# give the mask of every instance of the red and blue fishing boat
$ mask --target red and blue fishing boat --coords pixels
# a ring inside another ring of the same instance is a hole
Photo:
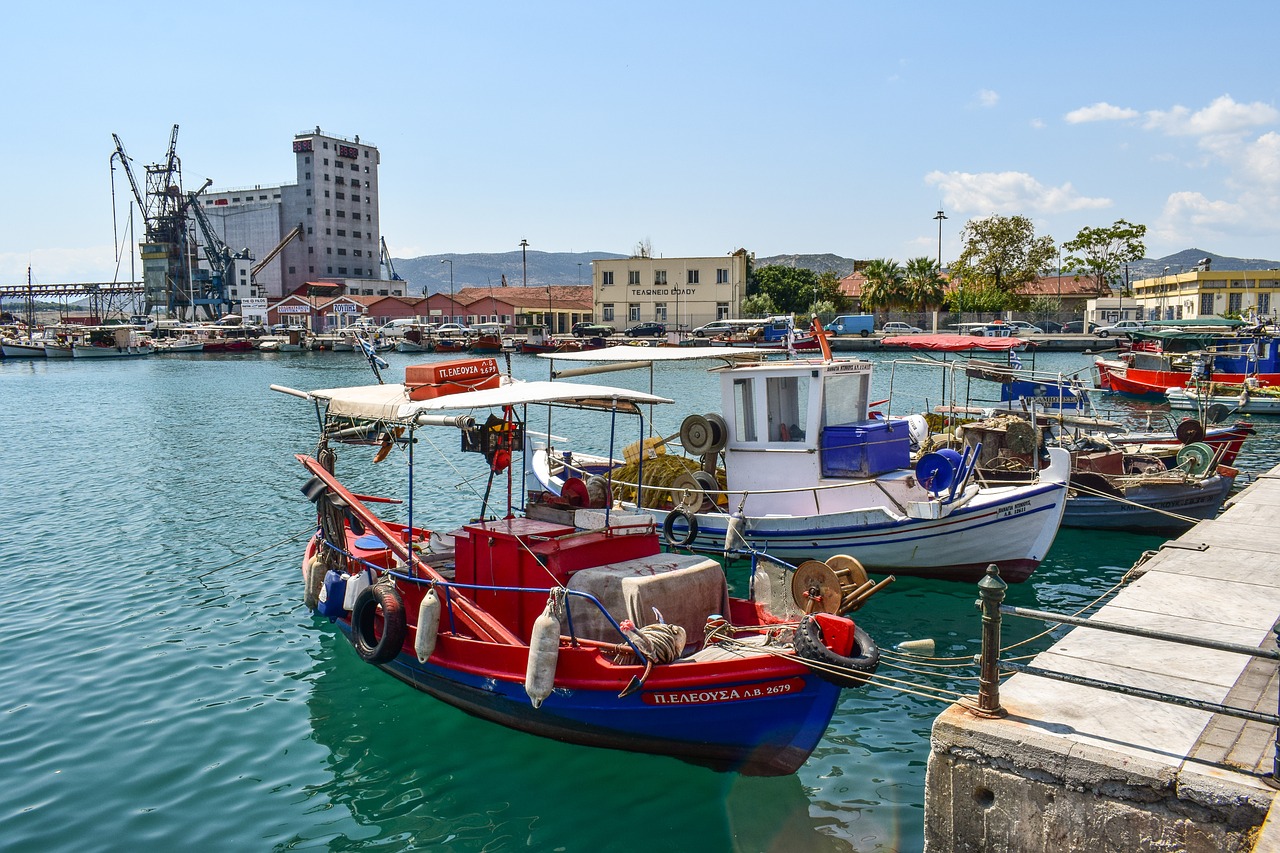
[[[802,765],[825,733],[842,688],[863,686],[877,667],[879,652],[870,637],[847,616],[878,588],[851,558],[795,566],[753,554],[747,594],[731,596],[721,562],[698,553],[663,553],[652,516],[624,512],[613,503],[608,478],[575,481],[556,495],[526,494],[513,483],[512,460],[522,456],[529,407],[557,406],[602,414],[613,437],[620,419],[636,417],[644,434],[643,406],[672,402],[649,393],[564,382],[516,382],[500,375],[494,358],[410,366],[404,383],[309,391],[272,387],[314,403],[323,426],[317,452],[296,456],[310,476],[303,490],[317,507],[317,528],[302,558],[307,603],[349,637],[358,656],[402,681],[482,719],[568,743],[666,755],[717,768],[764,775],[789,774]],[[462,455],[473,453],[489,478],[477,519],[447,533],[416,525],[412,514],[425,498],[415,493],[415,434],[424,428],[460,432]],[[337,474],[337,446],[354,446],[406,469],[404,500],[356,494]],[[505,497],[489,503],[494,481],[506,482]]]

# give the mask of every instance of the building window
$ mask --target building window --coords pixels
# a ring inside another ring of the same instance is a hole
[[[307,226],[307,233],[312,235],[313,231],[313,230],[311,226]]]
[[[337,254],[341,256],[345,256],[346,254],[346,249],[344,248],[338,248],[337,253]]]
[[[1258,293],[1258,315],[1265,315],[1270,313],[1270,293]]]
[[[346,231],[340,228],[337,232],[337,236],[341,237],[345,237],[346,235]]]
[[[345,267],[339,267],[337,272],[341,275],[346,275],[347,273],[347,268]]]
[[[609,271],[603,271],[601,274],[601,282],[602,286],[610,286],[614,284],[613,272]]]
[[[308,246],[308,254],[313,254],[314,252],[314,246]],[[312,272],[315,270],[311,270]]]
[[[333,250],[332,247],[326,247],[326,254],[332,254]]]
[[[602,322],[612,322],[614,319],[614,304],[610,303],[604,303],[602,306]]]
[[[323,177],[326,182],[330,180],[330,177],[328,173],[325,173]]]
[[[311,195],[312,197],[312,190],[311,188],[307,188],[305,192],[306,196],[310,197]]]
[[[634,271],[629,271],[628,276],[628,281],[629,285],[640,285],[640,271],[636,270]]]
[[[311,175],[310,171],[305,173],[305,177],[306,181],[311,179]]]
[[[313,266],[309,266],[308,268],[308,272],[310,273],[314,273],[315,271],[315,267]]]
[[[729,303],[725,302],[718,302],[716,305],[716,319],[719,320],[727,319],[729,316]]]
[[[295,274],[296,270],[294,266],[289,266],[287,271],[291,274]]]
[[[360,196],[357,194],[352,194],[352,201],[357,202],[361,201],[360,200]]]
[[[338,210],[336,214],[338,218],[345,218],[345,211],[341,210]]]
[[[361,232],[357,231],[353,231],[352,233],[352,237],[358,239],[362,237],[362,236]]]
[[[329,216],[332,214],[331,213],[330,209],[326,208],[325,211],[325,216]]]
[[[306,207],[306,213],[308,216],[312,215],[312,208],[308,207],[307,209]]]
[[[330,195],[330,191],[326,190],[325,192],[324,190],[324,197],[329,199]]]
[[[729,282],[729,270],[726,268],[718,268],[716,272],[716,284],[724,284]]]
[[[1214,312],[1213,308],[1214,304],[1214,293],[1202,293],[1200,296],[1200,309],[1199,314],[1206,317],[1213,316]]]
[[[1242,293],[1238,292],[1231,292],[1228,296],[1228,311],[1239,314],[1242,308]]]
[[[326,228],[325,230],[325,234],[327,235],[331,235],[332,229],[330,228]]]
[[[638,322],[640,319],[640,308],[639,304],[633,303],[628,303],[628,322]]]
[[[667,319],[667,308],[665,302],[654,303],[654,320],[658,322],[665,322]]]
[[[335,196],[338,200],[345,200],[345,193],[341,192],[337,192],[336,191]]]
[[[699,270],[695,269],[687,270],[687,284],[699,284]]]
[[[665,270],[654,270],[654,285],[667,285],[667,274]]]
[[[357,257],[362,257],[363,253],[361,249],[354,249],[352,252],[353,255]]]

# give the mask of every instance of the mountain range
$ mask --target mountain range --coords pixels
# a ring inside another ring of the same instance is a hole
[[[591,284],[591,261],[595,259],[619,259],[628,255],[604,252],[562,253],[509,251],[501,253],[483,253],[427,255],[409,259],[393,259],[397,274],[409,282],[410,294],[450,292],[450,272],[454,291],[467,287],[501,287],[504,279],[508,286],[544,287],[548,285]],[[1162,275],[1167,267],[1170,274],[1191,270],[1207,257],[1215,270],[1241,270],[1280,269],[1280,261],[1226,257],[1196,248],[1190,248],[1156,259],[1142,259],[1128,265],[1130,281]],[[810,269],[818,273],[830,271],[842,277],[853,272],[855,260],[827,253],[823,254],[782,254],[754,259],[754,266],[777,265]]]

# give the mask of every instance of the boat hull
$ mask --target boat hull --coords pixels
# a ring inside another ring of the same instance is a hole
[[[1171,409],[1197,411],[1216,405],[1225,406],[1234,414],[1280,415],[1280,397],[1256,394],[1244,395],[1198,395],[1181,388],[1169,388],[1165,393]]]
[[[1066,527],[1174,534],[1188,530],[1198,521],[1216,517],[1234,482],[1234,476],[1217,475],[1195,484],[1160,484],[1140,486],[1123,491],[1121,502],[1112,497],[1075,493],[1068,498],[1062,524]]]
[[[111,346],[75,345],[72,352],[73,357],[77,359],[98,358],[121,358],[150,356],[153,350],[151,346]]]
[[[43,342],[37,343],[26,344],[14,342],[6,342],[0,346],[5,358],[46,358],[46,353]]]
[[[792,562],[824,560],[838,554],[851,555],[871,571],[975,582],[985,574],[987,566],[995,562],[1006,582],[1025,581],[1048,553],[1063,515],[1066,493],[1061,482],[1035,486],[998,488],[939,519],[888,518],[878,523],[865,523],[862,511],[803,517],[747,517],[739,531],[751,546]],[[716,551],[724,547],[729,517],[722,513],[697,513],[698,533],[691,545]],[[666,511],[648,510],[665,524]]]
[[[531,734],[578,745],[663,755],[720,770],[733,770],[749,775],[787,775],[800,768],[825,733],[841,688],[822,680],[800,664],[771,665],[766,669],[746,668],[712,678],[705,672],[675,678],[657,667],[642,689],[624,698],[618,695],[627,682],[594,664],[602,657],[594,650],[561,649],[555,691],[535,710],[523,687],[526,651],[441,635],[434,656],[424,665],[406,652],[380,667],[405,683],[474,716]],[[340,629],[349,636],[349,624],[338,622]]]

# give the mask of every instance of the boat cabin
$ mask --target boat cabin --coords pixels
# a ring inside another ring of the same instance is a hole
[[[872,363],[854,360],[826,362],[776,362],[724,369],[721,375],[722,409],[729,429],[724,450],[728,492],[755,492],[833,480],[868,479],[910,467],[910,438],[906,420],[872,416],[870,409]],[[802,491],[795,496],[805,510],[813,511],[813,495]],[[777,505],[788,497],[776,494],[769,499],[770,511],[786,511]]]

